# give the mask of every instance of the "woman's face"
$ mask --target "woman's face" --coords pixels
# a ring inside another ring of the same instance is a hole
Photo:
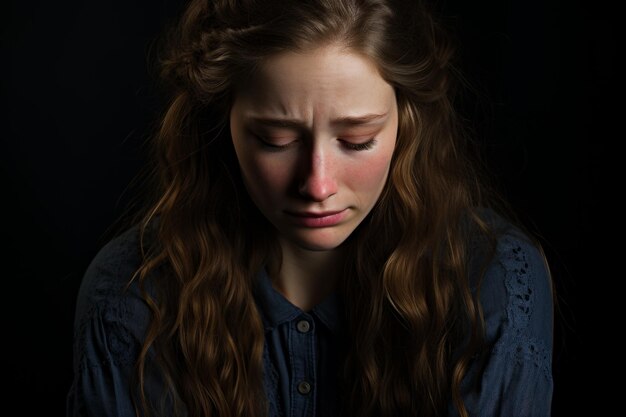
[[[251,80],[238,91],[230,115],[231,135],[246,187],[256,205],[277,230],[280,237],[306,249],[315,250],[331,250],[341,245],[373,208],[385,185],[396,140],[398,124],[397,108],[394,90],[379,74],[375,66],[367,59],[334,45],[322,47],[305,53],[284,53],[267,60]]]

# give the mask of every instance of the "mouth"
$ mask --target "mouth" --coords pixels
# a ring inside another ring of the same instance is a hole
[[[312,228],[329,227],[336,225],[344,219],[347,213],[348,209],[343,209],[343,210],[319,212],[297,212],[285,211],[286,214],[296,223],[303,226]]]

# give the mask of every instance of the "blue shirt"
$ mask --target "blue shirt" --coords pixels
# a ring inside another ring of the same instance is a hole
[[[549,272],[539,251],[516,229],[511,228],[499,238],[496,253],[482,282],[480,297],[484,315],[489,356],[486,364],[472,364],[462,384],[463,398],[471,416],[490,417],[549,417],[553,387],[551,365],[552,350],[553,308]],[[135,416],[129,385],[139,350],[150,321],[150,312],[135,284],[123,292],[129,278],[141,263],[137,230],[133,228],[110,242],[98,253],[87,270],[78,297],[75,322],[74,362],[74,380],[67,397],[67,416]],[[341,298],[334,293],[307,313],[292,304],[274,288],[266,273],[261,270],[256,281],[254,295],[265,327],[264,368],[264,385],[269,404],[269,417],[335,417],[337,404],[335,374],[340,365],[337,354],[341,349],[344,324],[341,320]],[[149,375],[146,382],[148,391],[157,399],[163,386],[158,379]],[[448,416],[458,416],[450,404]]]

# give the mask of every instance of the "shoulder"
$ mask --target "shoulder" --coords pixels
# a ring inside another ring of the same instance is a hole
[[[135,406],[130,394],[135,375],[134,369],[145,339],[145,335],[152,317],[151,312],[136,281],[129,285],[133,276],[143,262],[139,227],[132,227],[109,242],[99,250],[86,270],[78,295],[74,327],[73,381],[67,396],[67,415],[135,415]],[[157,373],[148,372],[146,382],[148,392],[161,392],[161,381]]]
[[[492,340],[502,335],[503,326],[510,332],[518,335],[531,333],[546,339],[552,333],[552,310],[553,306],[552,285],[549,267],[540,245],[517,227],[499,217],[493,217],[491,221],[495,232],[496,243],[493,255],[486,265],[485,273],[479,280],[480,301],[486,323],[487,339]]]
[[[76,366],[95,366],[109,362],[121,364],[133,362],[140,347],[151,316],[150,311],[137,284],[128,285],[142,262],[139,227],[132,227],[110,241],[98,251],[86,270],[78,293],[74,323],[75,353]]]
[[[110,308],[111,303],[116,303],[122,301],[129,301],[140,293],[136,285],[127,287],[132,277],[141,264],[142,260],[140,241],[139,228],[135,226],[111,240],[99,250],[85,271],[81,284],[77,300],[77,320],[82,315],[95,308]]]
[[[548,416],[550,412],[553,382],[552,375],[553,309],[552,287],[549,269],[540,246],[518,228],[496,216],[492,224],[496,238],[495,247],[490,258],[485,258],[481,245],[476,248],[477,256],[485,268],[473,268],[472,282],[484,317],[486,350],[485,355],[473,362],[464,380],[464,400],[471,415],[524,417],[531,416]],[[450,415],[458,415],[451,411]]]
[[[107,297],[110,293],[122,290],[129,281],[133,273],[139,266],[142,260],[139,235],[139,228],[134,226],[111,240],[98,251],[86,270],[81,283],[79,299],[92,303]]]

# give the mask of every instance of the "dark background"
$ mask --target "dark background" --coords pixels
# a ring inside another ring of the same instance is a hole
[[[3,239],[2,262],[2,370],[10,389],[2,391],[8,402],[24,409],[17,414],[62,416],[72,375],[72,324],[76,294],[85,268],[112,231],[108,228],[141,189],[133,181],[145,159],[144,144],[163,104],[148,62],[154,39],[179,11],[181,0],[86,2],[75,0],[61,2],[13,0],[1,5],[0,68],[0,117]],[[551,265],[559,300],[554,357],[555,394],[553,404],[554,415],[600,413],[610,405],[607,385],[601,376],[612,370],[604,359],[614,353],[611,319],[615,310],[610,293],[619,276],[609,266],[615,253],[607,242],[615,227],[612,193],[616,191],[609,138],[616,138],[611,121],[622,117],[610,99],[615,93],[615,48],[613,11],[583,8],[577,2],[559,1],[530,2],[509,0],[477,2],[450,1],[438,2],[459,36],[463,70],[478,92],[464,100],[464,112],[471,116],[491,173],[526,224],[540,236]]]

